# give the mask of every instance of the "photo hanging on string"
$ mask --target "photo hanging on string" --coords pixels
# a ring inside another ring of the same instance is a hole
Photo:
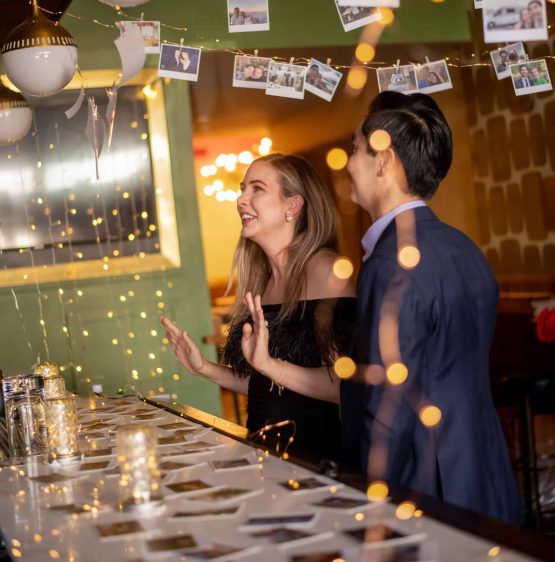
[[[427,94],[453,88],[446,61],[442,59],[437,61],[429,62],[416,68],[418,90],[423,93],[427,93]]]
[[[477,9],[482,9],[483,7],[483,0],[474,0],[474,8]]]
[[[158,72],[158,76],[190,81],[197,81],[200,63],[201,54],[201,50],[197,48],[182,46],[178,44],[162,44],[159,62]]]
[[[342,73],[323,63],[315,59],[311,59],[307,67],[305,90],[330,102],[334,95],[342,76]]]
[[[522,42],[517,42],[490,52],[492,63],[498,80],[510,77],[509,65],[527,61],[527,57],[524,46]]]
[[[137,27],[141,32],[144,41],[145,53],[150,54],[156,54],[160,52],[160,21],[143,21],[145,20],[131,21],[120,21],[116,22],[117,26],[124,32],[133,27]]]
[[[510,73],[512,78],[515,94],[518,96],[537,93],[539,92],[548,91],[553,89],[545,58],[528,62],[513,64],[509,66]]]
[[[227,0],[227,7],[228,29],[230,33],[241,32],[266,31],[270,29],[269,22],[269,15],[268,0]]]
[[[403,93],[409,93],[418,91],[418,88],[415,69],[414,65],[404,65],[381,68],[377,69],[378,86],[380,92],[387,91],[395,91]]]
[[[254,56],[246,56],[236,55],[234,60],[233,81],[233,87],[249,88],[256,89],[266,89],[268,75],[268,71],[271,60],[270,58]]]
[[[400,0],[337,0],[339,6],[370,7],[380,7],[399,8],[400,4]]]
[[[381,20],[382,16],[378,8],[372,7],[342,6],[338,6],[338,0],[335,0],[337,10],[345,32],[368,25],[369,24]]]
[[[293,64],[289,64],[272,61],[269,66],[268,75],[268,81],[266,87],[266,94],[268,95],[285,97],[297,99],[304,99],[305,80],[307,70],[306,66],[302,66]]]
[[[483,0],[483,17],[484,39],[486,43],[548,40],[546,10],[546,0],[502,0]]]

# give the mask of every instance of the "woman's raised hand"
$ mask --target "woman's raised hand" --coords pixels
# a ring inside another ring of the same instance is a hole
[[[199,348],[186,331],[180,329],[166,317],[162,315],[161,322],[166,330],[166,334],[172,348],[177,358],[184,366],[188,370],[194,374],[203,375],[202,371],[206,364],[206,360]]]
[[[252,292],[248,292],[245,296],[243,302],[248,306],[253,323],[252,325],[246,321],[243,326],[242,344],[242,351],[245,358],[251,366],[264,375],[271,361],[268,349],[268,339],[269,334],[262,307],[260,294],[253,297]]]

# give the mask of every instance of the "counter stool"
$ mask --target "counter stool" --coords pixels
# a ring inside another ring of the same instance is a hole
[[[514,457],[516,471],[522,475],[527,513],[527,519],[526,523],[532,526],[539,532],[545,532],[545,517],[549,511],[543,510],[540,500],[541,493],[540,486],[540,471],[545,470],[555,470],[555,454],[547,455],[548,464],[546,468],[539,468],[534,420],[536,415],[555,415],[555,374],[532,378],[528,373],[514,373],[503,378],[505,394],[516,399],[516,408],[505,409],[505,422],[508,416],[518,424],[520,436],[520,452]],[[555,508],[548,510],[555,515]]]

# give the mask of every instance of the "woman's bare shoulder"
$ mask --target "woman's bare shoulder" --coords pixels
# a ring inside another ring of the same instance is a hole
[[[310,300],[317,299],[344,297],[355,297],[355,290],[352,275],[342,280],[337,274],[337,268],[334,267],[339,257],[336,253],[329,250],[322,250],[311,258],[307,265],[306,299]],[[342,276],[342,271],[338,273]]]

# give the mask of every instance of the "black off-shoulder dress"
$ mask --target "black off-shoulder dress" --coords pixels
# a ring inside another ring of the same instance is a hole
[[[296,423],[296,435],[289,451],[307,454],[313,458],[338,459],[341,454],[341,434],[339,406],[330,402],[314,399],[275,385],[272,381],[252,368],[243,356],[241,348],[242,328],[245,321],[250,321],[250,317],[231,323],[227,343],[223,353],[222,362],[231,368],[236,376],[249,378],[247,410],[247,427],[252,433],[266,425],[293,419]],[[282,321],[277,319],[281,304],[263,305],[264,315],[268,323],[270,356],[297,365],[309,368],[327,366],[329,373],[315,372],[314,376],[322,377],[321,385],[329,384],[335,356],[352,355],[353,337],[356,315],[356,299],[352,297],[300,301],[291,315]],[[282,438],[290,434],[284,428]]]

